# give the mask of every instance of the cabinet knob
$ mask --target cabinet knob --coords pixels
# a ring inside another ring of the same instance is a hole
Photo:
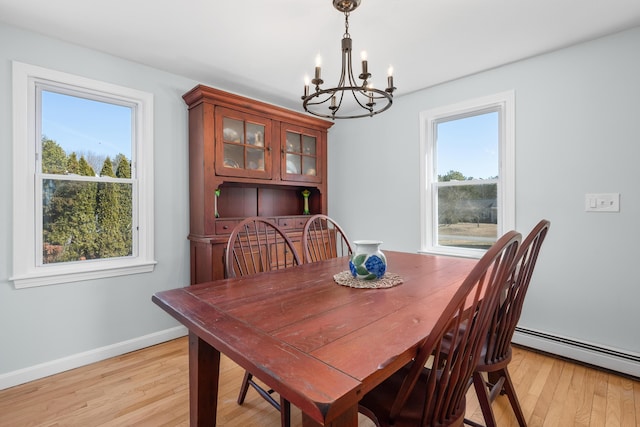
[[[223,228],[225,230],[227,230],[229,227],[226,225],[224,225]]]

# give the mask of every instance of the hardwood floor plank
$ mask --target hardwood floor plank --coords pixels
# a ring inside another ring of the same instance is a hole
[[[558,386],[554,395],[553,403],[547,416],[551,423],[545,425],[552,425],[560,427],[574,425],[575,414],[578,406],[576,394],[572,386],[576,366],[565,363],[563,367],[562,372]]]
[[[619,378],[620,384],[620,392],[621,426],[626,427],[630,427],[637,426],[640,420],[636,420],[635,412],[634,393],[633,382],[625,378]]]
[[[606,404],[607,394],[607,375],[602,372],[595,372],[594,394],[590,421],[590,427],[606,426],[606,410],[607,402]]]
[[[573,377],[571,389],[575,396],[576,400],[576,410],[574,415],[573,413],[573,425],[576,427],[588,427],[590,422],[590,417],[593,394],[594,387],[593,389],[594,382],[589,380],[589,376],[594,377],[595,372],[577,364]]]
[[[634,397],[634,401],[635,413],[634,411],[636,421],[636,425],[640,425],[640,381],[632,381],[633,383]]]
[[[544,426],[546,417],[553,400],[553,399],[562,367],[562,362],[555,359],[543,359],[542,368],[534,383],[534,387],[531,392],[538,396],[533,412],[531,416],[533,422],[537,425]]]
[[[5,390],[0,390],[0,427],[119,427],[123,426],[162,427],[189,427],[188,384],[188,345],[185,337]],[[640,423],[640,382],[627,378],[521,348],[515,346],[512,364],[508,367],[529,426],[630,427]],[[243,405],[237,405],[236,400],[244,370],[224,356],[221,360],[218,425],[224,427],[259,427],[280,425],[279,414],[252,390]],[[506,396],[498,396],[493,407],[500,427],[518,427],[517,423]],[[467,418],[480,423],[484,421],[472,387],[467,398]],[[292,427],[301,427],[301,415],[299,409],[292,407]],[[369,421],[361,416],[360,427],[373,426]]]
[[[544,376],[544,370],[542,375],[540,372],[543,367],[542,363],[543,359],[539,354],[528,352],[527,354],[522,348],[514,348],[514,350],[523,355],[522,361],[512,369],[512,367],[508,367],[516,390],[524,416],[528,419],[532,416],[543,383],[537,381],[538,375]]]
[[[607,427],[622,426],[621,415],[621,386],[619,378],[610,378],[607,383],[607,394],[606,425]]]

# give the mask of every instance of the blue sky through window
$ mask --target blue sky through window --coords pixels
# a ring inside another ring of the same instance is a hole
[[[70,155],[73,151],[77,154],[90,152],[104,157],[109,156],[112,161],[121,153],[125,155],[128,159],[132,159],[132,111],[130,107],[51,92],[43,90],[41,94],[42,135],[56,142]]]
[[[472,177],[478,179],[485,179],[499,176],[499,112],[490,112],[474,116],[445,121],[437,124],[437,175],[443,175],[452,170],[460,172],[466,177]]]

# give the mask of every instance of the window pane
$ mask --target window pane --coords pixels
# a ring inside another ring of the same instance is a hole
[[[264,156],[265,152],[264,149],[260,149],[248,148],[247,151],[247,163],[248,161],[247,167],[248,169],[257,170],[264,170]]]
[[[225,167],[232,168],[244,168],[244,154],[243,147],[238,145],[225,143],[223,147],[224,147],[224,163]]]
[[[442,186],[438,187],[438,245],[480,249],[488,249],[497,239],[497,184],[490,184]]]
[[[498,178],[499,126],[499,112],[494,112],[448,119],[437,123],[437,140],[436,144],[437,166],[437,182],[484,180]],[[497,183],[484,185],[465,185],[441,186],[438,190],[438,232],[437,244],[441,246],[452,246],[464,248],[486,249],[497,240]]]
[[[43,264],[120,257],[132,255],[132,183],[110,183],[104,182],[44,179],[42,191],[43,212],[42,259]]]
[[[297,133],[290,132],[286,132],[287,152],[294,153],[301,153],[301,135]]]
[[[41,169],[44,174],[64,175],[68,178],[84,176],[89,178],[83,180],[67,179],[42,179],[42,264],[131,256],[133,251],[132,218],[132,183],[101,182],[100,177],[131,179],[132,128],[133,108],[125,106],[44,90],[41,92],[41,138],[42,158]]]
[[[239,120],[223,117],[223,138],[225,142],[243,143],[244,137],[243,122]]]
[[[292,154],[287,154],[286,157],[286,172],[289,174],[297,174],[301,173],[301,156]]]
[[[452,172],[459,172],[459,177],[452,178],[461,180],[470,179],[483,179],[494,178],[498,176],[499,160],[499,112],[491,112],[473,116],[449,120],[437,123],[437,176],[443,177]]]
[[[246,128],[246,134],[247,132],[246,139],[248,144],[257,146],[262,147],[264,146],[264,142],[265,126],[263,125],[251,123],[247,123]]]
[[[303,148],[304,154],[311,155],[316,155],[316,138],[311,136],[303,135]]]
[[[316,164],[316,158],[314,157],[303,157],[303,166],[302,173],[305,175],[311,176],[315,176],[317,175]]]
[[[79,160],[83,156],[96,173],[99,173],[104,162],[108,156],[113,162],[119,154],[128,159],[132,159],[132,125],[133,111],[131,107],[42,90],[41,95],[41,111],[42,169],[43,173],[65,174],[66,166],[63,162],[62,153],[70,154],[74,152]],[[45,142],[55,142],[46,147]]]

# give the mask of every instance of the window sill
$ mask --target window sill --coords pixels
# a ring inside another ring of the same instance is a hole
[[[486,250],[480,250],[442,247],[443,248],[434,248],[422,249],[418,251],[418,253],[430,255],[440,255],[458,257],[462,258],[466,258],[479,259],[485,254]]]
[[[29,272],[11,277],[9,280],[14,282],[15,289],[28,288],[42,286],[97,279],[127,275],[153,272],[154,268],[157,263],[156,261],[144,261],[136,260],[135,262],[118,260],[111,262],[100,262],[80,265],[68,266],[50,266],[40,267],[38,271]]]

